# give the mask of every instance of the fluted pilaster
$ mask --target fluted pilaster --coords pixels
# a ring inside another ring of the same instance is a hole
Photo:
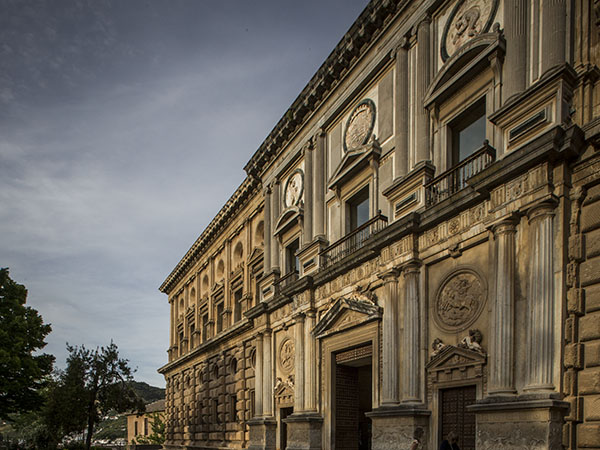
[[[263,414],[263,385],[264,381],[263,378],[263,365],[264,367],[263,358],[264,351],[263,346],[263,337],[262,333],[258,333],[256,337],[256,349],[255,372],[255,417],[261,417]]]
[[[306,149],[304,159],[305,163],[304,178],[304,217],[303,224],[304,242],[305,244],[311,242],[313,237],[313,152],[314,154],[312,142]]]
[[[280,184],[277,180],[273,185],[272,189],[271,204],[271,236],[273,236],[275,229],[276,224],[280,214]],[[271,246],[271,268],[279,270],[280,266],[280,253],[279,244],[277,240],[272,237],[273,240]]]
[[[389,406],[399,404],[398,371],[398,325],[399,321],[398,308],[398,294],[397,271],[393,270],[381,275],[384,283],[383,314],[382,327],[382,338],[383,342],[382,351],[382,373],[383,371],[381,396],[382,400],[382,406]]]
[[[542,61],[542,74],[551,68],[565,62],[566,51],[566,0],[543,0],[541,7],[542,19],[542,51],[541,55]]]
[[[504,30],[506,38],[506,53],[504,67],[504,78],[503,82],[504,88],[504,100],[523,91],[526,87],[527,65],[523,56],[527,54],[527,27],[528,23],[527,8],[528,1],[524,0],[507,0],[504,5],[505,11],[505,15]]]
[[[273,414],[273,384],[272,375],[273,369],[272,362],[272,334],[271,330],[266,330],[263,335],[263,355],[264,353],[263,362],[263,417],[271,417]]]
[[[420,269],[418,264],[410,264],[403,269],[405,286],[405,296],[403,305],[404,309],[404,330],[402,337],[401,348],[403,349],[402,374],[402,402],[416,402],[420,401],[419,379],[420,375],[420,360],[419,356],[420,326],[419,287],[419,279]]]
[[[314,159],[314,190],[313,194],[314,198],[314,225],[313,232],[314,236],[325,236],[325,148],[325,135],[323,132],[319,132],[316,137],[316,141]]]
[[[304,410],[305,369],[304,334],[305,321],[304,314],[300,313],[294,316],[295,323],[294,326],[295,348],[295,372],[294,395],[294,412],[300,412]]]
[[[528,337],[527,341],[528,351],[527,390],[553,390],[554,328],[554,293],[553,270],[553,227],[554,205],[550,204],[541,204],[531,209],[528,215],[530,227],[530,250],[531,254],[529,268],[528,293]]]
[[[416,147],[416,162],[424,161],[430,159],[429,150],[429,111],[423,106],[423,100],[430,81],[430,28],[431,20],[428,16],[419,23],[417,30],[417,59],[416,92],[416,130],[417,134]]]
[[[271,219],[271,198],[272,192],[269,186],[264,191],[264,260],[264,274],[270,273],[271,269],[271,242],[272,238]]]
[[[406,38],[396,49],[396,61],[395,65],[396,73],[396,97],[395,120],[396,131],[395,140],[395,177],[401,177],[407,174],[408,168],[408,127],[409,93],[408,89],[409,81],[408,52]]]
[[[317,411],[317,372],[316,349],[316,341],[311,332],[316,324],[316,314],[313,310],[306,313],[305,326],[305,341],[304,339],[305,351],[305,407],[305,411]]]
[[[516,220],[508,220],[500,223],[493,228],[496,247],[496,278],[495,301],[492,310],[492,325],[493,333],[490,337],[490,383],[489,394],[511,394],[515,392],[514,377],[514,306],[515,284],[515,244]]]

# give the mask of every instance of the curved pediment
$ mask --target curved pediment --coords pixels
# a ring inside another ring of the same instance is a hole
[[[329,189],[335,190],[340,187],[358,171],[368,165],[371,159],[379,160],[381,153],[381,148],[376,138],[372,138],[370,142],[364,145],[346,152],[338,166],[335,170],[328,184]]]
[[[282,212],[277,221],[275,228],[274,235],[278,235],[282,233],[291,227],[298,224],[302,217],[303,213],[302,202],[300,202],[300,206],[292,206],[287,208]]]
[[[312,332],[315,337],[320,338],[331,335],[350,328],[381,318],[381,308],[370,301],[352,298],[340,298],[334,304],[319,321]]]
[[[427,91],[424,100],[425,107],[429,106],[433,103],[439,102],[447,98],[453,94],[477,75],[486,67],[490,65],[489,57],[495,52],[500,52],[503,56],[505,49],[505,42],[499,29],[495,28],[494,32],[481,34],[475,37],[470,40],[446,61],[435,77],[432,81]]]

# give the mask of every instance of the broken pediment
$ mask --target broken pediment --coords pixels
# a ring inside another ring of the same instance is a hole
[[[313,336],[320,338],[378,319],[381,317],[381,308],[369,301],[351,298],[339,298],[321,319],[317,324],[313,330]]]

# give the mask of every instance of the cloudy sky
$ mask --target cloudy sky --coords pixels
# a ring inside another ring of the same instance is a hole
[[[28,301],[53,328],[45,350],[56,355],[58,366],[65,365],[65,342],[92,347],[107,344],[112,338],[137,371],[136,379],[164,387],[164,380],[155,370],[166,362],[169,311],[166,297],[157,288],[244,178],[243,166],[366,5],[368,0],[0,0],[0,267],[10,267],[11,278],[29,287]]]

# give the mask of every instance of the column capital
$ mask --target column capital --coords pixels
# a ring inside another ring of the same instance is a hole
[[[400,273],[399,269],[395,267],[380,273],[376,276],[385,283],[387,283],[397,281],[397,279]]]
[[[530,223],[542,218],[549,216],[553,216],[556,207],[558,202],[554,197],[553,199],[548,201],[544,201],[535,205],[528,209],[527,214],[528,219]]]
[[[490,226],[489,228],[496,236],[501,234],[514,233],[516,232],[516,227],[519,222],[519,218],[515,215],[511,215]]]
[[[304,322],[305,316],[306,316],[304,312],[297,312],[292,315],[292,319],[297,323],[301,323]]]
[[[402,272],[405,276],[412,274],[419,273],[422,265],[422,261],[418,260],[411,260],[403,265],[401,268]]]

